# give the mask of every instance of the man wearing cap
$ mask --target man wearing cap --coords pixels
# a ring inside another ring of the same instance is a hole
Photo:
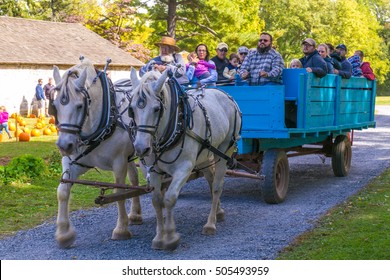
[[[249,49],[245,46],[242,46],[238,48],[238,52],[239,56],[240,64],[241,65],[248,54],[249,53]]]
[[[217,53],[218,54],[211,59],[215,64],[218,75],[218,81],[222,80],[226,80],[227,79],[223,76],[223,72],[226,66],[227,67],[229,64],[229,62],[227,58],[226,57],[228,50],[228,46],[227,44],[222,42],[218,44],[216,49]]]
[[[282,71],[284,67],[284,61],[282,57],[272,46],[272,36],[268,33],[264,32],[260,34],[260,38],[257,45],[257,49],[249,52],[242,65],[239,71],[242,79],[250,78],[249,81],[250,85],[276,85],[281,84],[281,77]]]
[[[175,77],[178,79],[179,83],[188,83],[188,79],[185,73],[185,64],[183,59],[181,55],[175,52],[179,52],[179,47],[176,46],[176,40],[168,36],[162,36],[161,41],[154,44],[160,48],[160,55],[156,57],[151,60],[145,65],[140,69],[139,73],[141,77],[147,72],[152,70],[156,70],[162,73],[165,69],[169,68],[175,73]]]
[[[303,41],[302,42],[302,49],[305,56],[301,58],[300,59],[301,62],[303,66],[303,68],[306,68],[306,71],[310,73],[311,72],[313,73],[320,78],[325,76],[328,73],[327,64],[325,61],[321,56],[316,49],[316,43],[312,38],[308,38]]]
[[[341,68],[340,70],[334,69],[334,73],[339,75],[343,78],[349,79],[351,77],[352,73],[352,66],[350,62],[346,58],[347,48],[344,44],[340,44],[336,46],[336,52],[340,55],[341,59]]]

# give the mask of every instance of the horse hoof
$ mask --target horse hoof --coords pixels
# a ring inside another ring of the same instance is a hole
[[[164,249],[167,250],[173,251],[174,250],[178,247],[180,240],[180,236],[179,234],[175,234],[174,237],[169,240],[164,242]]]
[[[216,227],[214,226],[204,226],[202,232],[202,234],[207,235],[214,235],[216,232]]]
[[[132,236],[131,232],[129,231],[123,231],[121,232],[114,230],[112,234],[112,235],[111,239],[116,240],[126,240],[131,238]]]
[[[217,220],[217,222],[219,222],[224,221],[225,217],[225,213],[224,210],[221,209],[217,214],[216,216]]]
[[[130,216],[129,219],[129,224],[132,225],[139,225],[143,224],[143,222],[142,215],[132,215],[134,216]]]
[[[74,231],[70,231],[66,234],[62,235],[56,234],[56,238],[59,247],[64,249],[68,248],[72,246],[76,238],[76,235]]]
[[[164,248],[164,244],[162,240],[161,239],[157,240],[154,240],[153,238],[152,245],[152,249],[159,250],[163,250]]]

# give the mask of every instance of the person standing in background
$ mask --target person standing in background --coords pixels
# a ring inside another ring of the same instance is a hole
[[[54,88],[53,79],[49,77],[48,82],[43,88],[44,93],[45,97],[45,113],[46,117],[49,117],[49,110],[50,102],[52,102],[50,95],[51,92]]]
[[[35,97],[37,101],[38,105],[38,117],[42,115],[45,116],[45,97],[44,92],[42,87],[43,81],[42,79],[38,79],[38,84],[36,85],[35,92]]]

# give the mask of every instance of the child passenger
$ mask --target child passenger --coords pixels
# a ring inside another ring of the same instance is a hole
[[[210,70],[211,69],[215,70],[216,66],[213,64],[209,63],[204,60],[198,60],[197,56],[195,52],[191,52],[187,57],[189,62],[191,62],[186,65],[186,70],[188,70],[190,64],[193,64],[195,67],[194,76],[199,80],[205,79],[211,75]]]
[[[293,69],[301,68],[303,67],[301,61],[298,59],[293,59],[290,63],[290,68]]]
[[[223,72],[223,75],[226,79],[233,80],[235,79],[235,75],[237,74],[237,70],[239,65],[240,60],[238,55],[236,53],[232,53],[229,58],[229,63],[227,67],[226,66]]]

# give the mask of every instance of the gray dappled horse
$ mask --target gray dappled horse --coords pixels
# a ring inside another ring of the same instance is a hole
[[[62,166],[65,178],[76,179],[91,168],[96,167],[105,170],[113,171],[116,183],[124,184],[127,172],[132,185],[138,186],[138,173],[134,162],[127,162],[134,153],[134,148],[126,128],[130,121],[127,111],[130,97],[123,93],[110,94],[105,75],[102,71],[98,76],[94,66],[85,58],[82,63],[74,66],[67,70],[61,78],[58,67],[54,67],[53,76],[56,83],[57,96],[54,102],[57,113],[56,118],[59,129],[59,134],[57,145],[62,155]],[[56,238],[60,247],[68,247],[73,244],[76,234],[69,218],[69,199],[72,183],[60,183],[57,190],[58,208]],[[117,224],[112,233],[112,239],[127,239],[132,236],[128,228],[129,221],[134,224],[142,223],[141,209],[139,197],[132,198],[131,211],[128,218],[124,200],[117,202],[118,210]]]
[[[227,166],[226,160],[206,149],[204,144],[208,143],[230,156],[235,148],[235,143],[238,139],[241,126],[241,114],[236,103],[225,93],[217,89],[192,90],[185,93],[179,90],[180,86],[171,79],[166,84],[167,70],[161,74],[156,71],[147,72],[139,82],[134,69],[132,69],[131,78],[133,89],[133,95],[129,110],[134,120],[133,128],[134,146],[137,154],[149,170],[150,185],[154,188],[152,201],[155,209],[157,222],[156,235],[152,242],[152,248],[173,250],[177,248],[180,238],[176,230],[173,214],[173,210],[180,192],[193,170],[198,170],[203,173],[210,186],[212,197],[212,203],[207,222],[203,228],[203,233],[209,235],[216,233],[216,221],[224,218],[224,213],[219,203]],[[165,192],[161,187],[163,178],[166,174],[170,175],[172,180]],[[176,100],[181,92],[182,100]],[[164,208],[166,212],[164,221]],[[202,143],[202,139],[207,141]]]

